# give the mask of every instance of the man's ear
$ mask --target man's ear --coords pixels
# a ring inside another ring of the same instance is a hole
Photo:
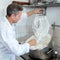
[[[15,17],[14,13],[13,15],[12,13],[11,18],[14,19]]]

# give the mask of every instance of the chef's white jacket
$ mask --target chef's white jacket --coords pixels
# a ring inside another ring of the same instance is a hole
[[[15,32],[12,25],[10,25],[10,24],[6,17],[1,17],[0,20],[0,60],[15,60],[15,56],[19,56],[29,52],[29,44],[27,43],[21,44],[20,45],[16,39],[15,34]],[[27,15],[28,14],[22,14],[21,18],[22,16],[24,18],[25,17],[26,19]]]

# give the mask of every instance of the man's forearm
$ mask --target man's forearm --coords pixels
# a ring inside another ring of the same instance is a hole
[[[30,16],[34,14],[41,14],[42,13],[42,9],[37,9],[27,12],[27,16]]]
[[[33,9],[32,11],[27,12],[27,15],[28,17],[34,14],[34,13]]]

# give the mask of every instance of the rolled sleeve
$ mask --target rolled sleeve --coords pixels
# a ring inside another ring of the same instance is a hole
[[[25,44],[21,44],[19,47],[19,50],[17,52],[17,56],[19,56],[29,52],[30,46],[28,43],[23,43]]]

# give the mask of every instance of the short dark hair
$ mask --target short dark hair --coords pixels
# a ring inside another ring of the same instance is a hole
[[[8,5],[7,10],[7,16],[11,16],[12,14],[16,14],[18,11],[22,11],[23,9],[20,5],[12,3],[13,4]]]

